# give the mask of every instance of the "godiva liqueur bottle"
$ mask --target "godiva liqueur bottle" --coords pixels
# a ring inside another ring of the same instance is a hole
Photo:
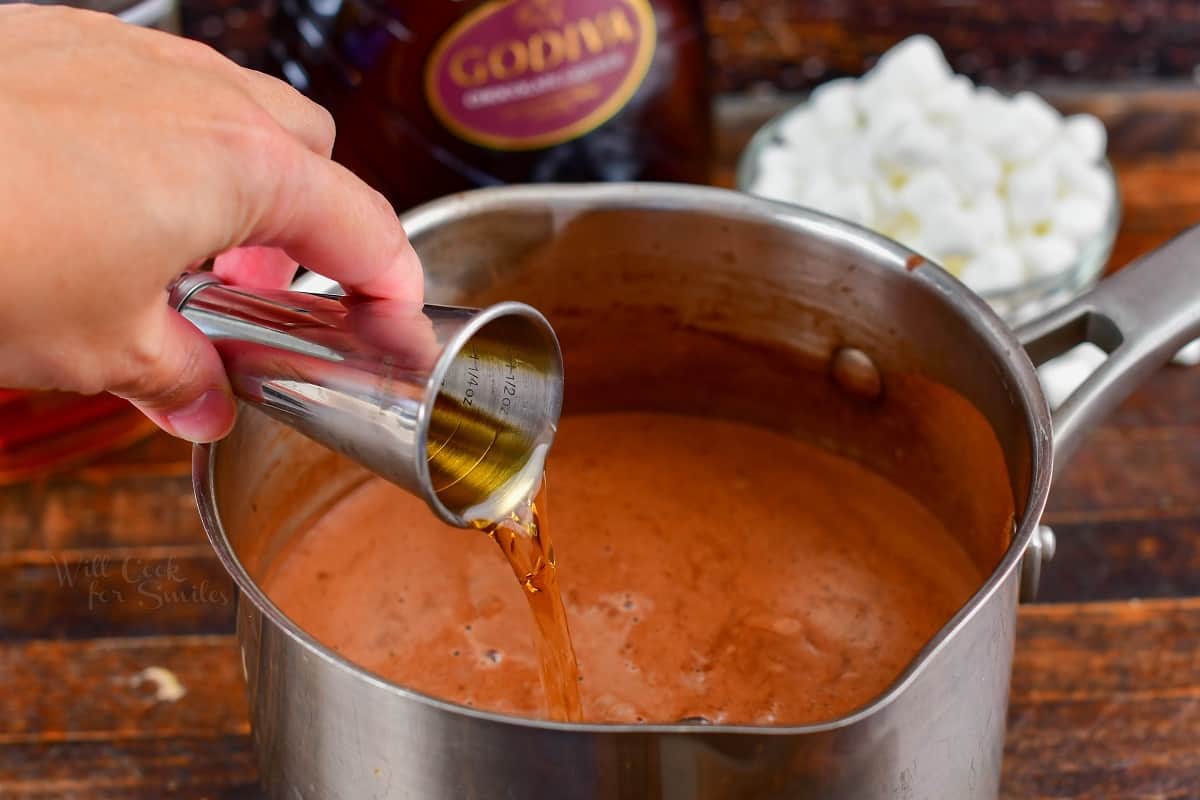
[[[706,182],[711,142],[711,101],[701,0],[282,0],[272,50],[278,69],[294,85],[330,109],[339,127],[334,156],[386,195],[399,210],[454,191],[508,183],[648,180]]]

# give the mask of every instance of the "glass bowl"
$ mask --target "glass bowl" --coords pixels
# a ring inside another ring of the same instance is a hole
[[[1079,256],[1071,267],[1057,274],[1028,280],[1003,290],[978,292],[1009,324],[1015,325],[1065,303],[1087,290],[1099,280],[1111,254],[1121,218],[1121,206],[1115,171],[1106,158],[1100,164],[1109,182],[1113,200],[1103,227],[1093,239],[1080,249]],[[736,170],[736,189],[752,194],[751,189],[757,179],[760,155],[766,148],[784,142],[779,128],[787,117],[806,108],[808,103],[802,103],[777,115],[758,129],[740,155]]]

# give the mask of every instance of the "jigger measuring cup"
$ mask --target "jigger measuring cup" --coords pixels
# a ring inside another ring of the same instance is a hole
[[[537,488],[561,409],[563,386],[562,356],[553,329],[539,312],[523,303],[503,302],[481,310],[288,291],[250,290],[226,285],[209,272],[184,273],[169,288],[169,302],[215,343],[237,397],[425,500],[440,519],[461,528],[507,516]]]

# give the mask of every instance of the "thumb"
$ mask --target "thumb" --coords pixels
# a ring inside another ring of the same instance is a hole
[[[175,311],[164,306],[163,311],[167,316],[158,330],[162,340],[153,350],[153,356],[141,362],[136,373],[124,384],[113,388],[111,392],[127,399],[167,433],[192,442],[209,442],[218,440],[229,432],[235,420],[236,408],[231,389],[219,356],[209,340],[193,325]]]

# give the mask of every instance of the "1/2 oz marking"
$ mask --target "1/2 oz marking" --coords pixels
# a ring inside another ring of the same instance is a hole
[[[515,358],[511,357],[506,363],[507,372],[504,377],[504,382],[502,388],[502,396],[500,402],[500,414],[506,414],[510,411],[513,400],[517,395],[518,391],[517,374],[517,367],[519,363]]]

